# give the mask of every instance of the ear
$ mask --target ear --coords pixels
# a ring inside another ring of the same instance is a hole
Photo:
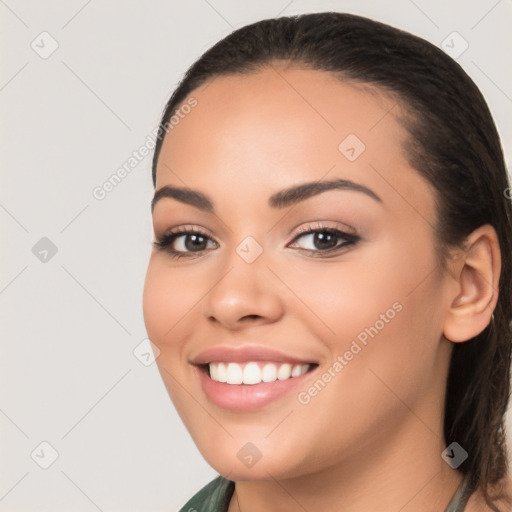
[[[448,313],[445,319],[443,332],[445,337],[452,342],[461,342],[466,341],[478,335],[486,328],[489,323],[498,299],[499,279],[501,268],[501,253],[496,232],[491,225],[487,224],[478,228],[467,237],[461,257],[457,259],[453,265],[452,274],[455,281],[450,291]]]

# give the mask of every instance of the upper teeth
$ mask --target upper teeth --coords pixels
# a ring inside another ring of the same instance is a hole
[[[273,382],[277,380],[285,380],[291,377],[297,377],[307,372],[309,368],[310,364],[301,364],[293,365],[289,363],[280,364],[251,362],[240,364],[232,362],[229,363],[217,362],[209,364],[210,376],[214,381],[231,384],[258,384],[262,382]]]

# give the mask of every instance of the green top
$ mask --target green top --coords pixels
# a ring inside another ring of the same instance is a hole
[[[219,476],[201,489],[197,494],[193,496],[179,512],[227,512],[229,504],[235,488],[235,483],[220,476]],[[463,512],[471,492],[468,485],[469,483],[467,476],[462,481],[444,512]]]

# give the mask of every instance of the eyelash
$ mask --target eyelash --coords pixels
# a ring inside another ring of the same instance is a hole
[[[317,253],[312,257],[318,257],[345,249],[356,244],[361,239],[356,235],[347,233],[338,229],[331,227],[319,225],[315,227],[308,226],[299,230],[297,234],[294,238],[291,243],[295,242],[303,236],[319,233],[327,233],[345,241],[345,243],[330,249],[322,250],[299,249],[311,253]],[[164,251],[174,259],[179,259],[185,257],[192,257],[201,253],[209,249],[205,249],[198,251],[178,251],[169,248],[176,239],[185,235],[195,234],[207,239],[212,240],[207,234],[196,228],[183,227],[168,232],[153,242],[153,246],[160,250]]]

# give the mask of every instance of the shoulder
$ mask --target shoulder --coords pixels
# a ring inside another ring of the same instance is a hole
[[[508,476],[489,487],[489,493],[491,496],[495,496],[498,498],[493,502],[499,512],[512,512],[512,478]],[[477,490],[469,499],[466,507],[465,512],[493,512],[491,508],[486,503],[481,492]]]
[[[227,512],[230,500],[234,491],[234,482],[230,481],[219,475],[205,486],[197,493],[181,508],[179,512]]]

